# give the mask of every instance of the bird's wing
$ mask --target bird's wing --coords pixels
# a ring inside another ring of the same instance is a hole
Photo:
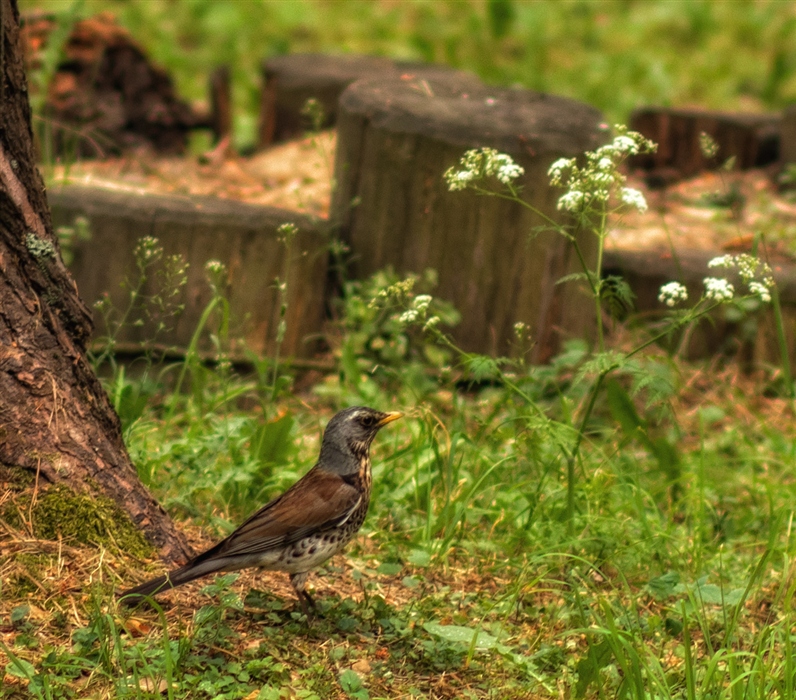
[[[225,558],[257,554],[298,541],[311,532],[321,531],[342,524],[361,502],[362,494],[339,476],[315,468],[282,495],[265,505],[251,516],[227,538],[195,559],[194,564],[209,558],[221,557]]]

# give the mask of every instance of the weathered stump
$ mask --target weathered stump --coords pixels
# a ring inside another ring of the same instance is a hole
[[[710,274],[708,262],[724,251],[680,250],[675,259],[670,253],[651,250],[608,250],[604,258],[604,274],[622,276],[635,294],[634,310],[641,318],[647,320],[662,316],[668,309],[657,299],[661,285],[672,280],[679,281],[688,288],[689,299],[699,299],[704,289],[704,278]],[[721,355],[738,357],[744,364],[765,363],[779,365],[781,361],[775,318],[770,305],[764,305],[753,315],[728,320],[726,309],[720,308],[704,321],[675,336],[674,341],[681,344],[680,352],[686,359],[695,360]],[[772,261],[773,274],[779,291],[784,326],[791,363],[796,363],[796,267],[791,263]],[[727,276],[739,292],[746,292],[746,286],[736,273],[722,270],[721,277]]]
[[[233,127],[231,73],[229,66],[223,65],[216,68],[211,74],[209,81],[209,90],[211,106],[210,111],[210,123],[215,142],[219,143],[224,139],[230,139]]]
[[[792,104],[787,107],[783,113],[780,132],[780,158],[783,164],[791,164],[796,163],[796,104]]]
[[[136,280],[134,251],[142,236],[155,236],[167,255],[182,254],[188,264],[188,280],[178,300],[186,308],[175,320],[167,319],[167,330],[157,333],[157,325],[162,319],[152,318],[142,325],[127,325],[116,339],[126,344],[140,343],[143,348],[154,339],[159,344],[187,349],[212,294],[204,268],[209,260],[220,260],[228,269],[228,296],[231,320],[230,337],[246,342],[233,344],[232,357],[242,358],[245,348],[264,355],[274,351],[281,304],[275,280],[285,278],[286,250],[276,229],[283,223],[292,222],[300,229],[291,246],[285,337],[280,351],[283,356],[305,357],[313,353],[313,345],[306,340],[322,331],[328,250],[324,224],[295,212],[206,197],[154,196],[72,186],[50,190],[48,196],[56,226],[71,225],[79,215],[88,218],[91,239],[76,244],[71,268],[81,297],[90,304],[108,293],[115,309],[126,309],[130,292],[121,286],[125,279]],[[149,278],[143,291],[145,295],[171,291],[158,289],[159,280]],[[206,328],[200,339],[200,350],[212,350],[209,334],[216,329]],[[101,316],[94,319],[100,337],[105,333]]]
[[[421,80],[380,79],[356,82],[345,91],[340,101],[335,176],[337,187],[332,204],[332,220],[354,253],[353,274],[360,278],[388,265],[402,272],[435,268],[439,281],[436,295],[453,302],[463,315],[454,335],[467,350],[508,353],[516,321],[530,325],[536,342],[533,360],[544,361],[557,351],[562,337],[589,334],[593,310],[574,283],[555,285],[562,276],[579,269],[571,245],[559,234],[548,230],[532,235],[544,221],[518,204],[465,192],[448,192],[442,175],[468,148],[488,146],[512,155],[526,172],[519,181],[525,200],[555,220],[564,220],[555,207],[559,193],[548,185],[547,169],[556,158],[575,156],[598,145],[604,137],[598,110],[564,98],[527,91],[489,87],[471,80]],[[589,236],[582,236],[579,243],[588,259],[595,248]]]
[[[644,108],[635,111],[631,116],[630,127],[658,144],[657,152],[636,156],[634,164],[645,169],[668,173],[673,177],[688,177],[704,170],[718,167],[732,157],[737,168],[744,169],[764,166],[778,159],[780,116],[768,114],[738,114],[690,109]],[[707,134],[716,142],[718,150],[715,156],[707,156],[700,147],[700,136],[703,132]]]
[[[181,153],[186,146],[188,131],[202,125],[205,121],[177,96],[170,77],[161,69],[153,65],[126,29],[117,24],[112,14],[102,14],[76,22],[62,48],[63,56],[48,86],[38,86],[47,90],[46,99],[40,94],[36,99],[44,99],[44,112],[50,133],[45,138],[56,152],[85,157],[102,157],[110,153],[146,146],[162,153]],[[22,34],[28,68],[34,68],[43,60],[41,56],[51,37],[57,36],[55,18],[44,15],[32,15],[24,23]]]
[[[262,67],[263,81],[258,132],[258,148],[262,149],[273,143],[301,136],[312,125],[308,116],[302,114],[308,99],[317,99],[323,113],[323,121],[318,125],[322,128],[329,128],[335,124],[338,111],[338,100],[343,91],[352,83],[360,79],[382,76],[431,78],[455,75],[461,77],[467,74],[443,65],[393,61],[383,57],[363,55],[292,54],[267,58]]]

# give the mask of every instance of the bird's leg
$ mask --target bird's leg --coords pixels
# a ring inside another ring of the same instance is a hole
[[[294,573],[290,575],[291,584],[296,594],[301,607],[308,620],[312,619],[317,608],[315,602],[310,594],[306,590],[306,582],[308,578],[308,572]]]

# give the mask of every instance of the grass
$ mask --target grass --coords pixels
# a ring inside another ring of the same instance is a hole
[[[793,554],[794,450],[792,402],[759,394],[765,373],[747,378],[730,366],[687,367],[651,353],[644,357],[670,387],[667,400],[647,410],[643,391],[634,402],[638,411],[671,437],[680,454],[679,496],[674,501],[671,481],[642,442],[625,433],[606,400],[598,401],[579,464],[574,533],[568,534],[566,466],[553,444],[530,431],[521,407],[499,388],[467,386],[460,371],[415,387],[385,371],[351,380],[334,374],[304,393],[280,395],[277,405],[259,403],[258,391],[271,392],[270,384],[202,369],[202,393],[175,395],[150,381],[146,410],[124,427],[127,441],[142,478],[176,517],[185,519],[195,546],[205,546],[302,473],[316,457],[322,424],[339,406],[359,403],[409,410],[407,417],[380,434],[374,447],[374,492],[371,512],[358,542],[313,578],[324,616],[309,626],[297,610],[285,575],[251,573],[192,584],[163,599],[163,610],[129,612],[116,608],[112,591],[160,570],[158,563],[137,560],[107,544],[96,547],[33,539],[22,529],[6,529],[1,545],[0,653],[6,673],[0,697],[260,697],[493,697],[794,697],[790,633],[794,590],[790,561]],[[576,375],[583,353],[574,346],[550,368],[529,369],[522,385],[554,418],[587,396]],[[271,451],[252,451],[265,427],[271,426]]]
[[[254,142],[260,85],[260,61],[274,54],[305,51],[373,53],[403,59],[445,63],[475,72],[491,83],[520,85],[585,101],[603,110],[612,123],[626,123],[632,108],[649,105],[701,106],[729,110],[774,110],[789,104],[796,93],[796,58],[790,48],[796,38],[796,19],[789,4],[775,0],[736,0],[732,2],[644,0],[569,0],[565,2],[521,2],[514,0],[413,1],[409,2],[358,0],[323,2],[318,0],[214,2],[210,0],[126,2],[122,0],[85,0],[77,5],[83,15],[108,10],[114,12],[156,61],[173,73],[180,93],[193,100],[206,98],[209,72],[221,62],[233,68],[237,142],[243,145]],[[74,4],[71,0],[21,0],[22,10],[38,8],[64,12]]]

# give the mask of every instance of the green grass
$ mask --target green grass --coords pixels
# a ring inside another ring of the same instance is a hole
[[[125,437],[142,478],[177,518],[190,518],[216,537],[304,472],[316,457],[322,425],[337,408],[357,402],[407,410],[406,418],[381,432],[375,444],[373,505],[362,534],[345,558],[337,558],[316,578],[323,617],[308,627],[285,586],[274,593],[254,576],[222,578],[162,613],[117,611],[111,590],[143,577],[142,564],[112,550],[65,555],[56,548],[7,560],[0,615],[7,676],[0,697],[174,697],[285,698],[289,687],[301,697],[474,697],[481,698],[574,697],[793,698],[794,673],[790,634],[794,588],[789,559],[793,556],[794,442],[789,401],[756,397],[758,382],[727,370],[691,369],[651,352],[643,361],[667,388],[649,408],[650,390],[635,395],[636,410],[670,437],[680,456],[679,495],[644,443],[625,433],[607,400],[598,400],[579,462],[574,529],[568,528],[565,460],[547,435],[531,431],[527,410],[502,389],[462,385],[462,371],[416,383],[385,370],[351,379],[335,374],[303,395],[282,394],[276,405],[259,401],[272,387],[193,364],[186,369],[192,393],[175,396],[152,380],[123,380],[145,386],[146,409],[125,425]],[[560,420],[587,398],[588,382],[576,376],[584,351],[576,345],[549,368],[533,368],[515,378],[551,419]]]
[[[789,4],[776,0],[736,0],[732,2],[643,0],[577,0],[554,2],[412,0],[407,2],[361,0],[272,2],[248,0],[218,2],[211,0],[126,2],[122,0],[86,0],[78,6],[83,15],[110,9],[156,60],[174,75],[180,92],[190,99],[206,98],[208,73],[221,62],[233,67],[238,142],[253,142],[260,83],[260,61],[274,54],[307,51],[374,53],[402,59],[439,62],[474,71],[487,81],[506,85],[515,84],[579,99],[601,108],[612,122],[626,122],[632,108],[653,104],[751,110],[780,109],[796,97],[796,57],[791,49],[796,37],[796,19]],[[63,0],[21,0],[22,9],[43,8],[62,12],[73,4]]]

